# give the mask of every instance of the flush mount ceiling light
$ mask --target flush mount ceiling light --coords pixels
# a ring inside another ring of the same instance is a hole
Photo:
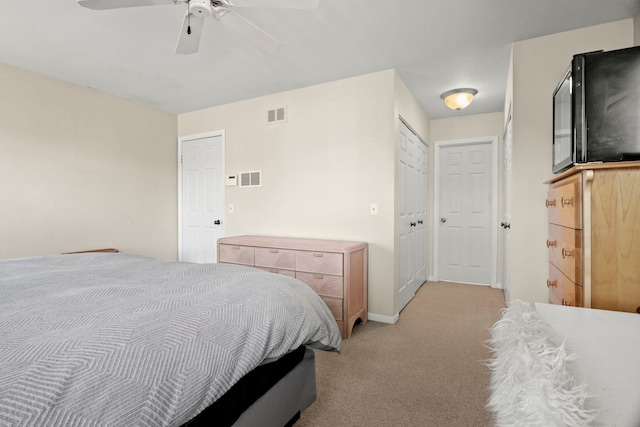
[[[468,88],[459,88],[448,91],[444,93],[440,96],[444,101],[447,106],[451,109],[456,110],[460,110],[465,108],[472,102],[473,98],[478,92],[476,89]]]

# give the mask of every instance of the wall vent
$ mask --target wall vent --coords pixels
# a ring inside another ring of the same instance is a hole
[[[248,172],[240,172],[240,187],[252,187],[261,186],[262,181],[261,180],[261,171],[252,171]]]
[[[282,122],[286,121],[287,116],[286,111],[286,107],[278,107],[280,108],[271,109],[267,111],[267,123],[269,124]]]

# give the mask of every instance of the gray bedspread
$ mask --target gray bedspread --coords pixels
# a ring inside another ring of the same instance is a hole
[[[332,351],[340,351],[340,333],[328,308],[310,288],[295,279],[246,267],[221,264],[194,264],[162,261],[133,255],[94,253],[0,260],[0,426],[173,426],[183,424],[213,402],[243,376],[266,359],[279,357],[301,345]]]

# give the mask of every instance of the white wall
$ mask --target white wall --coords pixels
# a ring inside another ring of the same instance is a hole
[[[246,234],[275,235],[364,241],[369,243],[369,313],[393,317],[395,292],[394,263],[394,222],[395,150],[397,139],[394,114],[395,70],[380,72],[271,95],[180,115],[178,119],[178,133],[180,137],[218,130],[225,131],[225,167],[227,176],[245,171],[262,170],[263,186],[253,188],[226,187],[226,204],[234,204],[234,213],[225,216],[225,234],[229,236]],[[288,120],[283,123],[266,125],[266,110],[287,106]],[[371,203],[377,203],[379,212],[376,217],[369,214]]]
[[[545,241],[548,231],[545,202],[547,187],[543,182],[552,176],[552,94],[557,84],[568,67],[573,54],[601,49],[608,50],[633,46],[633,19],[620,21],[518,42],[513,45],[513,85],[507,92],[512,93],[513,111],[513,153],[511,197],[511,215],[510,286],[511,298],[535,302],[545,302],[549,299],[546,284],[548,270],[548,256]]]
[[[31,256],[108,247],[115,247],[128,252],[168,259],[177,258],[177,203],[176,116],[146,107],[139,104],[6,65],[0,64],[2,91],[0,98],[0,247],[0,258]]]

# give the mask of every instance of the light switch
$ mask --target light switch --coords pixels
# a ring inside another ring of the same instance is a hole
[[[376,203],[372,203],[370,207],[370,215],[377,215],[378,213],[378,208]]]
[[[229,204],[228,207],[228,211],[229,213],[233,213],[234,211],[234,206],[233,204]]]

